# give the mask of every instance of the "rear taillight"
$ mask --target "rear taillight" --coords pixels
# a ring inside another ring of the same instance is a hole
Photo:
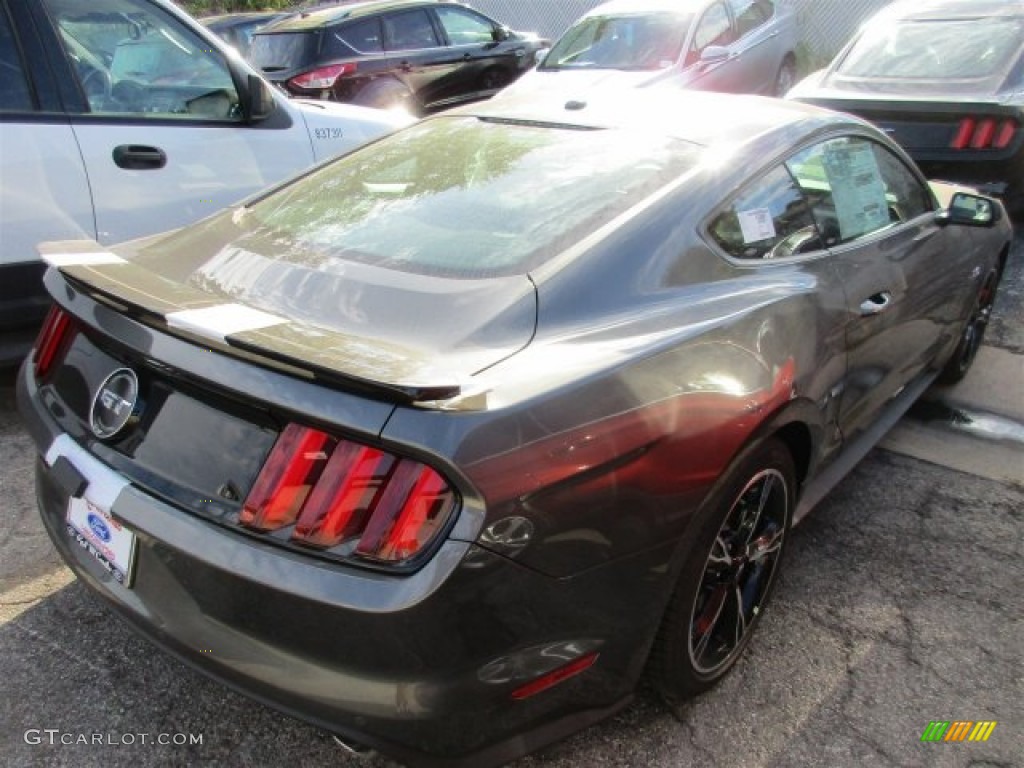
[[[289,83],[294,86],[305,89],[329,89],[334,86],[338,78],[352,74],[357,71],[357,65],[354,61],[348,63],[332,65],[316,69],[302,74],[290,79]]]
[[[77,326],[70,314],[54,303],[50,309],[45,319],[36,341],[34,349],[34,368],[36,379],[44,379],[55,363],[63,355],[75,334]]]
[[[1007,148],[1014,139],[1019,126],[1015,120],[1011,118],[998,119],[990,117],[979,117],[969,116],[961,119],[953,138],[949,145],[951,149],[960,150],[970,149],[977,150],[985,150],[992,149],[999,150]]]
[[[288,537],[292,543],[319,549],[330,549],[341,556],[387,564],[403,564],[425,550],[447,521],[455,505],[455,494],[441,475],[423,463],[345,439],[338,439],[318,430],[293,424],[283,430],[244,503],[239,523],[253,530],[267,532],[293,527]]]

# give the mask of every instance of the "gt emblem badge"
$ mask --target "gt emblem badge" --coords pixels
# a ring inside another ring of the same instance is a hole
[[[126,368],[116,370],[105,379],[98,389],[93,399],[90,411],[90,427],[95,435],[101,439],[107,439],[121,431],[131,418],[134,412],[138,396],[138,380],[133,371]]]

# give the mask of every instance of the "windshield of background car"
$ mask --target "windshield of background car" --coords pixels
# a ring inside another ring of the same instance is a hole
[[[701,154],[697,146],[660,134],[572,128],[452,116],[425,121],[349,155],[253,204],[239,223],[250,232],[233,245],[278,260],[330,272],[342,271],[346,262],[357,262],[401,271],[455,278],[475,279],[524,274],[568,248],[694,168]]]
[[[581,68],[635,70],[656,70],[670,67],[679,59],[682,47],[691,22],[691,16],[667,12],[617,16],[602,16],[588,17],[572,28],[556,43],[546,57],[540,69]]]
[[[294,69],[308,65],[316,57],[319,37],[318,31],[308,30],[307,31],[269,34],[254,34],[249,54],[249,61],[258,69],[269,73]]]
[[[837,74],[854,77],[943,79],[948,78],[986,78],[1007,69],[1024,43],[1024,18],[989,18],[907,21],[869,27],[838,66]]]

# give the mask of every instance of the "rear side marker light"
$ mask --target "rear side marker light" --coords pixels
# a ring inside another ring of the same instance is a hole
[[[995,149],[999,150],[1007,148],[1015,138],[1018,127],[1017,122],[1011,118],[1000,120],[990,117],[983,118],[970,116],[962,118],[955,134],[949,145],[951,149],[958,150],[970,149],[979,150]]]
[[[552,671],[514,690],[511,695],[512,700],[520,701],[529,698],[587,670],[598,660],[599,652],[591,652],[566,665]]]
[[[331,65],[313,70],[294,77],[289,82],[294,86],[305,89],[331,89],[339,78],[355,73],[358,65],[354,62],[341,64]]]
[[[403,563],[423,551],[439,532],[455,506],[455,494],[439,473],[422,463],[345,439],[338,439],[316,429],[290,424],[280,435],[244,503],[238,522],[245,527],[265,533],[292,526],[290,542],[323,550],[345,544],[344,555],[384,564]]]
[[[71,315],[54,303],[50,309],[43,323],[35,343],[34,352],[34,369],[37,380],[45,378],[52,368],[54,363],[63,355],[75,334],[77,327]]]

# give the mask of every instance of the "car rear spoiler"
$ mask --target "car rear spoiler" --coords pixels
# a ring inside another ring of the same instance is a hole
[[[150,327],[206,348],[287,369],[291,368],[329,384],[395,402],[411,404],[448,400],[461,394],[461,386],[455,381],[420,381],[417,374],[427,361],[415,351],[381,341],[359,338],[331,329],[303,323],[247,305],[231,302],[215,294],[171,280],[123,258],[92,241],[64,241],[39,244],[40,257],[73,289]],[[48,288],[56,295],[55,286],[48,276]]]

